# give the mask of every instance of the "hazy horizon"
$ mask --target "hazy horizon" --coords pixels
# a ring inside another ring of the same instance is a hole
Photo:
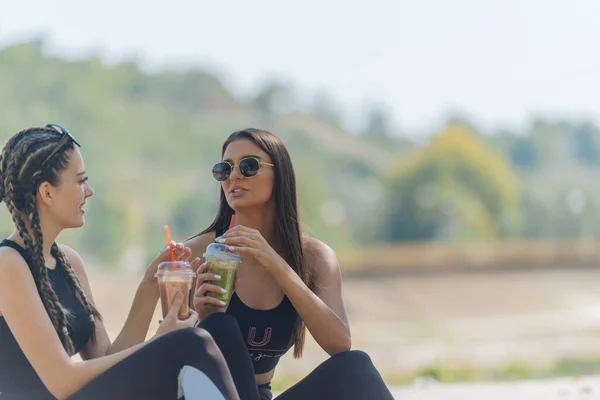
[[[249,3],[237,2],[224,4],[181,0],[168,5],[132,0],[126,4],[111,0],[98,5],[83,4],[72,0],[41,1],[25,0],[9,4],[0,0],[0,43],[2,47],[31,38],[44,36],[52,53],[73,59],[97,54],[110,63],[136,58],[146,70],[196,66],[215,73],[235,96],[244,98],[268,78],[278,77],[292,85],[303,105],[309,103],[315,94],[324,91],[339,103],[346,128],[359,129],[367,105],[374,103],[386,105],[400,132],[416,136],[429,132],[451,113],[465,114],[475,124],[488,132],[504,128],[519,129],[537,116],[552,119],[580,119],[600,123],[600,114],[593,88],[600,88],[600,55],[592,50],[593,38],[600,37],[600,24],[594,24],[594,17],[600,15],[600,3],[590,1],[489,1],[484,4],[465,0],[410,3],[403,1],[347,1],[343,3],[308,0],[301,4],[285,5],[272,0]]]

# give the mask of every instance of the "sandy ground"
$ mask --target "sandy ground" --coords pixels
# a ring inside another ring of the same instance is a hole
[[[382,374],[402,374],[436,363],[442,362],[496,366],[515,361],[544,364],[566,356],[579,356],[600,355],[600,291],[597,284],[600,280],[600,270],[560,270],[409,276],[381,279],[353,279],[344,281],[344,297],[353,335],[353,347],[367,351]],[[90,277],[97,304],[103,314],[111,336],[115,336],[126,318],[139,277],[132,275],[99,274],[91,272]],[[277,375],[300,376],[305,375],[328,356],[309,338],[303,360],[294,360],[290,353],[283,357],[278,368]],[[410,399],[430,399],[412,387],[403,395]],[[158,307],[150,330],[155,331],[159,317]],[[461,386],[452,389],[460,393]]]
[[[395,399],[400,400],[489,400],[600,400],[600,376],[583,376],[585,377],[519,381],[498,383],[494,382],[487,382],[463,384],[440,384],[422,381],[410,386],[395,386],[390,388]]]
[[[395,399],[402,400],[436,400],[440,399],[449,400],[572,400],[600,400],[600,376],[583,376],[585,377],[519,381],[499,383],[443,384],[422,384],[409,387],[393,387],[392,391]]]

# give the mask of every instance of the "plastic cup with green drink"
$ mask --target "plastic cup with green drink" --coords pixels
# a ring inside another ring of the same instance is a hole
[[[240,254],[227,249],[227,245],[216,243],[212,243],[207,248],[203,256],[207,264],[207,272],[220,276],[219,280],[213,283],[227,291],[224,293],[218,293],[211,291],[205,295],[219,299],[225,303],[224,308],[227,308],[231,299],[237,274],[237,269],[242,260]],[[205,306],[214,308],[219,306],[208,303]]]

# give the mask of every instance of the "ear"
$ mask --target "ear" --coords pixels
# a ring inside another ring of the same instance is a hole
[[[52,200],[54,195],[54,189],[52,185],[48,182],[44,182],[38,187],[38,191],[37,194],[41,202],[46,205],[49,206],[52,204]]]

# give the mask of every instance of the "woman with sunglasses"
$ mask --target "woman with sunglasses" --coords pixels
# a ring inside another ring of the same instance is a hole
[[[43,128],[26,129],[12,136],[5,145],[0,156],[0,200],[5,202],[15,224],[15,231],[0,244],[0,399],[38,400],[55,399],[177,399],[179,388],[178,381],[184,366],[194,367],[189,372],[203,380],[202,394],[213,393],[213,398],[239,399],[225,361],[213,340],[207,332],[194,327],[198,317],[194,311],[188,319],[181,321],[176,317],[183,296],[177,298],[152,339],[144,342],[159,295],[157,284],[153,276],[158,264],[168,258],[168,250],[164,248],[150,265],[136,293],[129,316],[119,336],[111,343],[94,302],[82,259],[74,250],[55,241],[63,229],[81,227],[84,223],[85,203],[94,193],[86,178],[84,164],[77,141],[63,128],[57,125],[48,125]],[[175,244],[175,253],[178,259],[189,260],[191,251],[180,244]],[[78,353],[84,361],[77,362],[70,358]]]
[[[241,254],[243,261],[238,269],[235,291],[226,311],[218,299],[207,295],[210,291],[223,294],[215,283],[221,278],[207,272],[207,263],[200,265],[194,298],[194,305],[201,318],[199,326],[209,331],[224,354],[241,398],[255,400],[272,399],[270,383],[279,360],[293,345],[294,358],[302,357],[306,327],[317,342],[331,357],[300,382],[280,395],[278,399],[393,399],[367,354],[361,351],[351,351],[351,334],[342,298],[341,275],[335,252],[321,241],[303,235],[297,208],[295,175],[288,151],[278,137],[264,130],[246,129],[232,133],[222,147],[222,160],[213,167],[213,176],[221,184],[219,209],[213,223],[203,231],[186,242],[194,257],[201,257],[209,244],[215,241],[227,245],[229,250]],[[234,212],[236,225],[228,230]]]

